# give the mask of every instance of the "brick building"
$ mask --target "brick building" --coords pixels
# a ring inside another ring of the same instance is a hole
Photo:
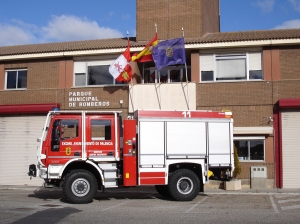
[[[300,157],[299,147],[300,121],[300,47],[300,29],[251,31],[243,32],[220,32],[219,0],[155,0],[151,2],[144,0],[138,0],[137,5],[137,35],[129,39],[132,53],[141,51],[148,42],[155,35],[154,24],[157,23],[159,40],[181,37],[183,26],[187,61],[187,69],[182,65],[166,67],[160,71],[156,70],[154,63],[131,63],[134,74],[133,84],[117,83],[108,72],[108,66],[127,48],[127,38],[106,39],[0,47],[0,185],[9,185],[40,184],[39,180],[30,181],[26,174],[29,164],[36,162],[36,140],[40,135],[48,111],[57,108],[64,110],[121,110],[124,118],[130,115],[137,109],[216,110],[232,110],[234,117],[234,140],[239,152],[242,169],[241,177],[246,184],[250,178],[250,167],[257,166],[267,167],[268,186],[290,188],[299,186],[300,179],[297,171],[300,167],[297,158]]]

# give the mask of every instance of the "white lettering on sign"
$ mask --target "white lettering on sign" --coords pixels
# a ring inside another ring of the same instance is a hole
[[[88,145],[96,145],[94,146],[101,145],[113,145],[113,143],[111,142],[86,142],[83,144]],[[62,145],[82,145],[82,142],[62,142]]]
[[[182,112],[182,113],[185,118],[188,117],[189,117],[190,119],[191,115],[190,111],[186,111]]]
[[[69,107],[101,107],[101,106],[105,107],[110,105],[110,102],[108,101],[102,101],[104,102],[99,101],[98,97],[92,95],[92,91],[85,91],[83,92],[69,92],[69,104],[68,102]]]

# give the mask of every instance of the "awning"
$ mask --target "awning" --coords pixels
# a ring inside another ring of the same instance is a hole
[[[267,126],[269,127],[234,127],[233,130],[233,134],[263,134],[273,134],[273,127],[271,127]]]

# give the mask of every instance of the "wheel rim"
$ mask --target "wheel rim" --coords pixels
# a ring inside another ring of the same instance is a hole
[[[82,178],[79,178],[77,179],[73,182],[71,187],[73,194],[79,197],[82,197],[88,194],[90,190],[90,185],[88,181],[86,179]]]
[[[184,195],[191,193],[192,189],[193,191],[194,186],[193,182],[190,178],[186,177],[181,177],[177,182],[177,188],[178,192],[182,193],[180,194],[186,194]]]

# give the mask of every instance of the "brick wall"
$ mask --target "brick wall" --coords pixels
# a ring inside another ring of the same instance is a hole
[[[27,69],[27,88],[28,90],[33,89],[58,88],[58,70],[59,66],[58,65],[58,61],[56,60],[46,59],[48,60],[42,60],[19,62],[9,63],[5,63],[4,66],[5,69],[19,69],[23,68]]]
[[[236,177],[239,179],[250,179],[251,177],[251,166],[266,166],[267,168],[267,179],[273,179],[275,178],[274,167],[274,163],[268,163],[250,162],[241,162],[240,165],[241,163],[242,170],[241,174]]]
[[[299,80],[300,78],[300,51],[299,46],[294,46],[293,49],[288,49],[290,48],[284,49],[280,49],[280,67],[281,79],[284,80],[292,80],[296,79]]]
[[[268,125],[268,117],[273,115],[272,92],[272,85],[264,81],[259,82],[239,82],[207,83],[205,84],[201,83],[197,84],[197,91],[196,100],[197,109],[202,110],[215,110],[219,111],[225,109],[233,111],[234,121],[234,126],[264,126]]]
[[[182,26],[184,29],[185,38],[196,38],[201,36],[207,32],[219,32],[219,0],[155,0],[151,1],[147,0],[136,0],[136,37],[138,41],[143,40],[149,40],[155,35],[155,22],[157,25],[159,39],[168,39],[177,38],[182,36]]]
[[[208,32],[210,33],[215,32],[220,32],[220,26],[219,7],[219,0],[202,0],[202,35]]]
[[[123,111],[124,118],[127,117],[128,111],[128,86],[102,87],[76,88],[69,88],[73,86],[73,62],[68,59],[63,60],[59,59],[53,60],[50,59],[46,60],[37,60],[2,64],[0,67],[3,74],[6,69],[28,68],[27,79],[27,90],[6,90],[0,92],[0,105],[27,104],[36,104],[57,103],[61,103],[61,110],[81,110],[79,109],[90,110],[100,109],[107,110],[114,110]],[[92,91],[92,95],[97,97],[100,102],[109,102],[109,106],[95,107],[78,107],[78,103],[76,107],[69,107],[69,92],[83,92]],[[123,100],[123,108],[120,107],[120,100]],[[2,75],[2,77],[4,81],[6,76]]]

